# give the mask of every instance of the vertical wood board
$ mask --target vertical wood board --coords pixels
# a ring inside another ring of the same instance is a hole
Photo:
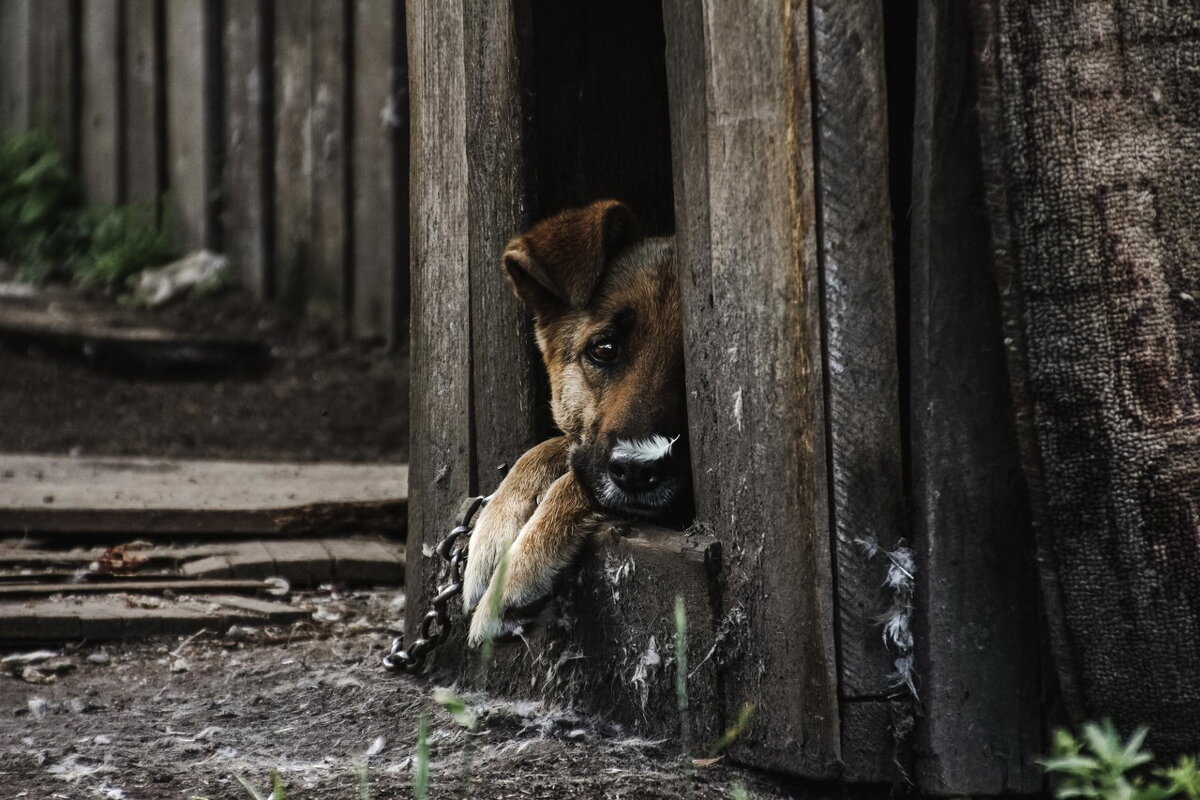
[[[269,34],[271,21],[269,4],[261,0],[225,0],[223,26],[223,86],[224,98],[223,185],[225,200],[222,211],[225,251],[246,287],[260,299],[268,298],[271,287],[270,262],[271,200],[272,167],[270,145],[271,128],[270,107],[272,75]]]
[[[312,189],[311,271],[307,280],[306,317],[325,323],[340,331],[344,330],[348,301],[349,213],[347,143],[347,124],[349,81],[347,66],[348,29],[347,0],[315,0],[312,6],[312,93],[310,102]]]
[[[122,164],[124,169],[123,182],[126,201],[157,207],[165,187],[164,57],[162,36],[164,17],[161,0],[124,0],[123,22],[124,58],[122,73],[125,113],[121,133]]]
[[[1039,643],[1036,575],[1028,502],[1020,473],[989,232],[983,208],[983,182],[968,8],[952,0],[939,0],[920,7],[914,165],[911,348],[913,536],[919,562],[916,631],[918,676],[925,711],[917,735],[917,780],[922,791],[940,796],[1039,791],[1042,777],[1033,760],[1041,753]]]
[[[407,148],[407,98],[400,88],[408,70],[399,63],[403,56],[397,45],[404,37],[403,6],[396,0],[355,0],[353,31],[352,165],[353,209],[353,303],[350,328],[356,337],[393,340],[397,331],[397,318],[406,315],[407,308],[398,308],[400,273],[407,260],[399,249],[399,230],[407,224],[402,214],[401,194],[406,194],[407,176],[398,170],[401,148]]]
[[[406,628],[411,639],[427,607],[440,564],[431,550],[445,533],[463,498],[472,492],[469,284],[468,173],[465,149],[466,138],[463,5],[460,0],[409,0],[408,7],[411,149],[410,221],[413,305],[411,327],[411,413],[409,539],[406,585],[408,594]]]
[[[313,150],[310,101],[313,78],[312,49],[312,0],[289,0],[287,4],[274,3],[274,168],[275,254],[273,259],[275,297],[294,312],[302,308],[309,290],[307,282],[313,256],[311,238],[313,214],[312,203]]]
[[[469,263],[471,337],[475,480],[480,492],[491,493],[501,477],[497,466],[511,464],[536,442],[546,413],[535,388],[543,379],[527,312],[511,292],[499,261],[506,242],[528,224],[528,197],[523,139],[522,54],[518,52],[518,7],[509,5],[503,12],[488,13],[492,5],[486,0],[468,0],[464,9],[466,66],[466,146],[468,175]]]
[[[165,4],[166,121],[167,127],[166,161],[172,222],[178,243],[187,250],[218,246],[215,214],[216,162],[218,100],[215,90],[218,71],[215,34],[219,32],[216,0],[173,1]]]
[[[684,293],[689,409],[698,516],[724,545],[726,571],[725,622],[740,633],[726,677],[727,712],[751,702],[759,709],[754,726],[734,746],[730,753],[750,764],[816,777],[832,777],[839,771],[840,735],[822,394],[820,313],[814,210],[807,10],[789,4],[748,8],[739,2],[669,2],[665,8],[676,164],[677,235]]]
[[[121,0],[87,0],[82,6],[80,170],[85,197],[91,204],[112,205],[121,200],[122,156],[120,140],[122,119],[121,52]]]
[[[843,696],[848,699],[883,696],[892,692],[893,656],[883,644],[879,619],[891,600],[882,589],[888,561],[868,558],[859,542],[871,538],[890,551],[900,537],[904,506],[902,455],[888,173],[888,134],[882,8],[879,3],[859,0],[816,0],[813,13],[816,81],[818,180],[824,308],[831,497],[836,545],[840,665]]]
[[[0,132],[24,130],[30,126],[29,69],[30,65],[31,11],[30,7],[32,0],[3,0],[0,4],[0,77]]]
[[[77,166],[79,161],[79,0],[37,0],[30,5],[30,40],[29,83],[30,123],[50,134],[71,164]]]

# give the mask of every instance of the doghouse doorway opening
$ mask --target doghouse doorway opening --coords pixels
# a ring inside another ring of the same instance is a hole
[[[648,235],[668,235],[674,232],[674,218],[668,97],[661,3],[641,0],[532,0],[527,18],[531,32],[529,132],[532,195],[536,218],[603,198],[620,199],[632,208]]]

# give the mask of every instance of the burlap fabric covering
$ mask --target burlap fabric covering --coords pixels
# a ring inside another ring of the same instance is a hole
[[[1042,576],[1056,662],[1071,713],[1078,718],[1111,717],[1124,727],[1147,723],[1159,753],[1200,750],[1200,4],[1194,0],[986,0],[975,5],[989,206],[1006,310],[1007,339],[1038,530]]]

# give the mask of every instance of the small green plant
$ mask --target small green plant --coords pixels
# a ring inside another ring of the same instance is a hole
[[[422,713],[419,720],[418,733],[414,763],[413,792],[414,800],[425,800],[428,796],[429,782],[429,770],[428,719],[426,714]]]
[[[1184,757],[1173,767],[1152,769],[1153,755],[1143,747],[1148,731],[1145,727],[1139,728],[1124,742],[1111,721],[1107,720],[1100,724],[1090,723],[1082,728],[1082,740],[1063,728],[1055,732],[1051,757],[1040,762],[1047,772],[1056,773],[1060,778],[1055,794],[1058,799],[1087,798],[1091,800],[1166,800],[1177,797],[1200,800],[1200,771],[1194,758]]]
[[[76,257],[71,264],[75,281],[88,288],[118,288],[124,286],[129,277],[149,267],[163,264],[176,258],[178,254],[172,243],[167,226],[160,226],[156,223],[153,209],[134,206],[117,207],[100,217],[93,230],[87,252]]]
[[[158,223],[154,209],[135,206],[120,206],[107,211],[85,207],[77,180],[64,157],[49,137],[39,131],[0,136],[0,258],[16,263],[18,279],[40,283],[56,278],[70,278],[89,288],[120,289],[130,275],[177,258],[178,253],[171,243],[169,225]]]
[[[272,786],[272,790],[269,797],[258,790],[242,776],[235,773],[233,776],[250,795],[255,800],[285,800],[285,796],[281,778],[278,770],[272,770],[271,776]]]
[[[688,664],[687,641],[688,637],[686,608],[682,596],[676,595],[674,609],[675,639],[675,688],[680,724],[680,735],[686,763],[690,766],[691,762],[689,754],[690,742],[690,713],[687,683],[687,668]]]
[[[740,709],[736,720],[711,746],[709,750],[709,757],[715,757],[721,754],[739,738],[749,726],[756,710],[755,704],[744,703]]]

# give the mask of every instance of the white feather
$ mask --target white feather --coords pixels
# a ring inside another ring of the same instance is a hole
[[[660,460],[668,456],[674,443],[678,440],[679,436],[669,439],[663,436],[655,434],[645,439],[631,440],[618,440],[612,452],[613,458],[645,462],[652,462]]]

